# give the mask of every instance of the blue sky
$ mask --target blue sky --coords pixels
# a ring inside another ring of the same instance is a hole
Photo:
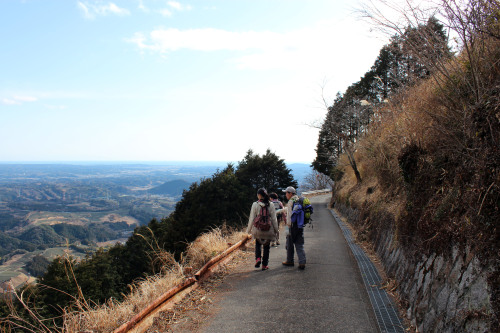
[[[318,130],[308,124],[320,122],[326,113],[321,95],[330,103],[338,91],[343,91],[368,71],[386,40],[353,15],[354,1],[240,0],[190,1],[134,0],[97,1],[89,0],[1,0],[0,9],[0,161],[152,161],[189,160],[239,161],[249,148],[260,154],[268,148],[288,162],[310,162],[314,159]]]

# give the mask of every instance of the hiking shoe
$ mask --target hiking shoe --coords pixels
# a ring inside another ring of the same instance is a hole
[[[293,262],[289,262],[285,261],[281,263],[285,266],[294,266],[294,263]]]
[[[261,258],[258,258],[256,259],[255,268],[259,268],[261,264]]]
[[[269,268],[269,266],[262,266],[262,271],[268,270]]]
[[[298,268],[301,270],[304,270],[305,268],[305,264],[299,264]]]

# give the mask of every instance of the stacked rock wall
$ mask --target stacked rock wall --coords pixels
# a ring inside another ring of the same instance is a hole
[[[478,258],[469,249],[461,250],[455,246],[448,256],[432,254],[428,256],[421,254],[408,253],[393,240],[393,230],[387,229],[372,232],[375,248],[389,277],[395,279],[401,299],[407,304],[406,314],[413,326],[421,332],[491,332],[490,327],[492,320],[493,312],[490,300],[491,292],[488,284],[489,268],[482,266]],[[339,204],[334,207],[351,221],[356,221],[359,216],[355,209],[349,208]]]

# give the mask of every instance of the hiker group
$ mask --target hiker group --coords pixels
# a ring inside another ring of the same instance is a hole
[[[262,266],[262,270],[268,270],[270,248],[273,244],[280,245],[279,240],[279,231],[281,222],[285,222],[286,236],[286,260],[282,264],[285,266],[294,266],[294,254],[297,253],[299,269],[304,270],[306,263],[306,254],[304,248],[304,227],[309,223],[313,209],[308,198],[299,197],[294,187],[289,186],[283,191],[288,201],[286,207],[280,202],[276,193],[268,194],[264,188],[260,188],[257,192],[258,201],[254,202],[251,208],[247,230],[247,233],[251,234],[255,240],[255,267],[258,268]]]

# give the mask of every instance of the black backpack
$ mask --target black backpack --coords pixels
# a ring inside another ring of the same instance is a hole
[[[272,201],[272,202],[274,206],[276,211],[277,211],[284,208],[281,204],[281,202],[277,201]],[[284,219],[284,215],[283,213],[281,214],[277,214],[277,218],[279,222],[283,221]]]

